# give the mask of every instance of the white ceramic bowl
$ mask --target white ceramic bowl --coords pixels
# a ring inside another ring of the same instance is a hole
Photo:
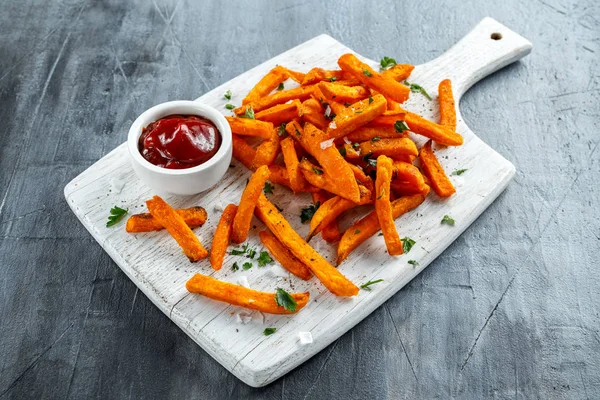
[[[139,178],[148,186],[160,193],[165,192],[180,195],[193,195],[207,190],[220,181],[229,168],[232,155],[232,135],[230,127],[227,121],[221,113],[212,107],[195,101],[171,101],[154,106],[143,113],[136,119],[129,130],[128,139],[128,149],[134,170]],[[153,165],[142,156],[138,148],[138,142],[144,127],[161,118],[171,114],[194,115],[206,118],[215,124],[221,135],[222,143],[216,154],[205,163],[191,168],[183,169],[168,169]]]

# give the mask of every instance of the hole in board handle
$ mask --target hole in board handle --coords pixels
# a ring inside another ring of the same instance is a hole
[[[502,38],[502,34],[497,32],[493,33],[492,33],[490,37],[491,37],[492,40],[501,40]]]

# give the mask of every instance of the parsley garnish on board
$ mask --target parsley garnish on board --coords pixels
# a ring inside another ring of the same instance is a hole
[[[410,264],[414,267],[418,266],[420,264],[415,260],[410,260],[409,259],[408,264]]]
[[[273,262],[273,260],[270,256],[268,252],[264,251],[261,251],[258,258],[257,259],[258,265],[259,267],[263,267],[272,262]]]
[[[384,280],[382,279],[377,279],[379,280],[370,281],[360,286],[361,289],[368,290],[368,291],[372,290],[370,286],[381,282]]]
[[[263,333],[264,333],[265,336],[268,336],[276,332],[276,328],[270,327],[271,328],[266,328]]]
[[[411,84],[407,81],[405,81],[404,84],[410,88],[411,92],[415,93],[419,93],[419,92],[424,95],[424,96],[430,100],[432,100],[432,99],[429,94],[428,94],[424,88],[417,84]]]
[[[106,224],[106,227],[110,227],[116,224],[128,213],[128,209],[123,209],[115,205],[114,207],[110,209],[110,215],[108,216],[108,220]]]
[[[412,239],[408,237],[405,237],[401,239],[403,246],[403,252],[406,253],[410,252],[413,246],[416,242]]]
[[[278,306],[282,306],[286,310],[291,312],[295,312],[297,307],[297,303],[293,297],[287,292],[283,289],[277,287],[275,295],[275,300]]]
[[[249,270],[248,269],[252,268],[253,264],[250,262],[245,262],[242,267],[244,271],[245,270]]]
[[[459,176],[461,175],[469,169],[458,169],[460,170],[455,170],[450,174],[454,176]]]
[[[264,185],[264,186],[263,190],[264,194],[271,194],[273,193],[274,185],[273,185],[268,181],[266,181]]]
[[[246,256],[247,258],[254,259],[254,258],[256,254],[256,250],[254,249],[248,249]]]
[[[233,270],[231,271],[237,271],[239,270],[239,266],[237,262],[234,262],[231,269]]]
[[[240,117],[242,118],[253,119],[255,119],[255,114],[252,106],[247,106],[244,115]]]
[[[282,91],[284,88],[284,84],[283,82],[279,84],[277,88],[277,91]]]
[[[225,108],[229,110],[234,110],[235,108],[236,107],[232,104],[227,104],[226,103]]]
[[[364,71],[363,69],[363,74],[368,77],[371,77],[372,75],[373,74],[369,71],[365,69]]]
[[[442,224],[454,225],[455,224],[455,220],[451,217],[448,215],[444,215],[442,220],[441,221]]]
[[[394,125],[395,130],[399,133],[401,133],[409,129],[405,122],[406,121],[398,120],[397,120]]]
[[[314,214],[318,209],[320,205],[320,202],[316,202],[316,204],[308,206],[308,207],[302,209],[301,212],[300,218],[302,223],[305,223],[311,220]]]
[[[231,100],[232,96],[231,90],[227,90],[224,95],[224,98],[228,99],[226,100]]]
[[[380,61],[381,69],[384,70],[388,69],[396,65],[397,63],[395,59],[384,56]]]

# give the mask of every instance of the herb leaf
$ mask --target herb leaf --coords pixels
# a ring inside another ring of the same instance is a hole
[[[459,176],[461,175],[469,169],[458,169],[460,170],[455,170],[450,174],[454,176]]]
[[[394,125],[394,127],[398,133],[401,133],[409,129],[405,122],[406,121],[398,120],[397,120]]]
[[[233,264],[231,269],[233,270],[231,271],[237,271],[239,270],[239,266],[237,262],[233,262],[235,263]]]
[[[323,171],[317,168],[313,167],[312,169],[314,173],[318,175],[322,175],[323,173]]]
[[[428,94],[424,88],[417,84],[410,84],[409,82],[405,81],[404,84],[410,88],[411,92],[415,93],[419,93],[419,92],[424,95],[424,96],[430,100],[432,100],[432,99],[429,94]]]
[[[345,147],[341,147],[340,146],[339,151],[343,158],[344,157],[345,157],[347,153],[346,150],[346,148]]]
[[[284,88],[284,84],[283,82],[279,84],[277,88],[277,91],[282,91]]]
[[[276,332],[276,328],[270,327],[268,328],[266,328],[263,333],[266,336],[268,336]]]
[[[281,124],[278,129],[278,135],[281,136],[285,135],[286,133],[286,123],[281,123]]]
[[[240,117],[242,118],[255,119],[255,114],[252,106],[247,106],[244,115]]]
[[[365,69],[364,71],[363,69],[363,74],[368,77],[371,77],[372,75],[373,74],[369,71]]]
[[[233,110],[235,109],[235,105],[231,104],[227,104],[226,103],[225,108],[229,110]]]
[[[451,217],[448,215],[444,215],[442,220],[441,221],[442,224],[454,225],[455,224],[455,220]]]
[[[372,138],[371,141],[371,142],[375,143],[374,142],[382,140],[381,139],[381,138],[377,136],[376,136]]]
[[[368,291],[372,290],[370,286],[374,284],[375,284],[379,283],[383,281],[383,279],[377,279],[379,280],[370,281],[360,286],[361,289],[368,290]]]
[[[227,90],[224,95],[224,98],[228,99],[226,100],[231,100],[232,96],[231,90]]]
[[[264,186],[263,190],[264,194],[271,194],[273,193],[274,185],[273,185],[268,181],[266,181],[264,185]]]
[[[318,209],[320,205],[320,202],[316,202],[315,204],[302,209],[301,212],[300,218],[302,223],[305,223],[311,220],[314,214]]]
[[[254,249],[248,249],[246,256],[247,258],[254,259],[254,258],[256,254],[256,250]]]
[[[273,260],[270,256],[268,252],[264,251],[261,251],[259,256],[257,259],[258,265],[259,267],[263,267],[267,265],[268,264],[273,262]]]
[[[293,297],[289,293],[283,289],[277,287],[275,295],[275,300],[278,306],[282,306],[286,310],[291,312],[295,312],[297,308],[297,303]]]
[[[338,78],[334,76],[335,77],[331,77],[329,80],[330,82],[334,82],[337,81]]]
[[[397,64],[395,59],[384,56],[380,61],[381,69],[384,70],[388,69]]]
[[[419,265],[419,263],[415,260],[409,260],[408,263],[409,264],[413,265],[415,267]]]
[[[416,242],[412,239],[408,237],[405,237],[401,239],[403,246],[403,252],[406,253],[410,252],[410,251]]]
[[[245,270],[249,270],[248,269],[252,268],[253,264],[250,262],[245,262],[242,267],[244,271]]]
[[[368,99],[369,99],[369,104],[370,104],[374,101],[372,97],[370,95]]]
[[[128,209],[124,209],[119,207],[115,205],[114,207],[110,209],[110,215],[108,216],[108,220],[106,224],[106,227],[110,227],[117,224],[128,212]]]

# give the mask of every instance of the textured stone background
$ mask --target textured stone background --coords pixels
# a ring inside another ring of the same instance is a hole
[[[599,189],[600,7],[596,1],[517,0],[478,2],[424,0],[410,4],[388,1],[300,1],[138,2],[65,0],[4,2],[0,10],[0,340],[0,398],[260,398],[264,399],[501,398],[600,398],[600,211]],[[533,54],[478,83],[460,103],[467,123],[483,139],[517,166],[517,176],[502,196],[422,274],[360,324],[296,370],[263,389],[252,389],[236,379],[189,339],[137,290],[70,212],[61,192],[66,183],[124,140],[129,126],[138,113],[159,102],[175,99],[192,99],[267,59],[323,32],[374,60],[388,54],[403,62],[422,63],[442,53],[486,15],[495,18],[534,42]]]

